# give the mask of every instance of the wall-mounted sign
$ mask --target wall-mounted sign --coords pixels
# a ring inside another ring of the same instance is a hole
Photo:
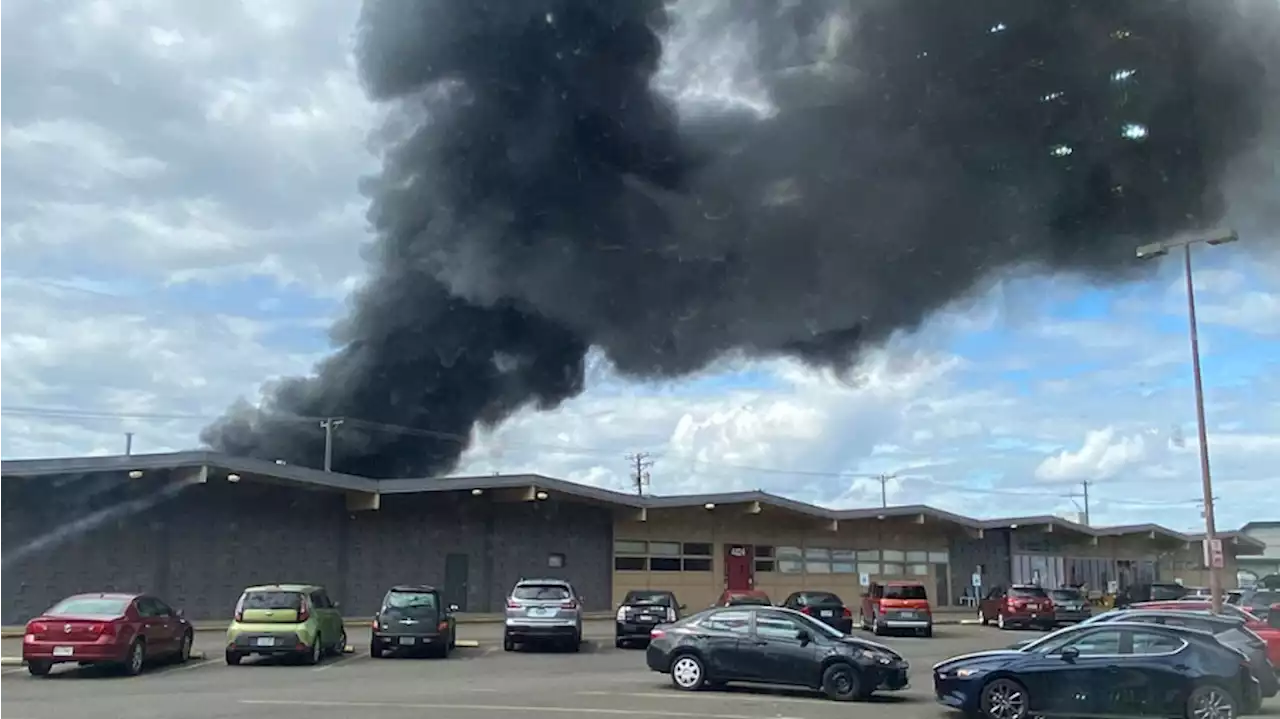
[[[741,546],[734,546],[730,548],[730,555],[734,557],[743,557],[747,556],[747,551],[745,547]]]
[[[869,573],[860,573],[859,578],[859,582],[862,587],[868,587],[871,582]]]
[[[976,572],[971,575],[971,586],[975,588],[980,588],[982,585],[982,574]]]

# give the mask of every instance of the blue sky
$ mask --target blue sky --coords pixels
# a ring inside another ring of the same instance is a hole
[[[355,182],[374,165],[364,141],[377,116],[355,84],[347,51],[356,4],[322,12],[309,3],[281,1],[268,16],[241,5],[201,15],[182,2],[156,3],[148,12],[76,2],[23,8],[34,40],[11,43],[4,110],[3,285],[3,419],[0,448],[5,458],[117,453],[129,431],[139,452],[192,448],[200,428],[240,396],[255,401],[263,381],[307,371],[329,348],[328,331],[364,272],[360,249],[368,239]],[[645,384],[623,380],[593,356],[587,392],[552,412],[522,412],[494,431],[480,431],[459,472],[530,471],[618,488],[626,486],[627,453],[649,451],[655,493],[759,488],[836,507],[878,503],[880,484],[864,475],[891,472],[890,502],[932,505],[977,516],[1074,511],[1082,481],[1092,481],[1093,516],[1100,523],[1154,521],[1189,530],[1198,523],[1199,475],[1181,265],[1175,258],[1157,262],[1130,283],[1099,287],[1076,277],[1012,276],[938,314],[917,332],[896,336],[844,377],[785,360],[753,361],[729,357],[687,380]],[[1237,245],[1197,250],[1196,257],[1210,441],[1223,527],[1280,516],[1280,362],[1280,232],[1245,201],[1228,218],[1251,230]],[[83,85],[69,96],[38,57],[52,48]],[[113,93],[148,98],[156,104],[100,101]]]

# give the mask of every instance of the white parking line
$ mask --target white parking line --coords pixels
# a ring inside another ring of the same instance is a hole
[[[655,710],[550,706],[457,704],[381,702],[307,701],[271,700],[240,700],[239,704],[252,705],[341,708],[359,709],[364,708],[429,709],[457,711],[544,713],[631,716],[647,716],[698,719],[761,719],[752,715],[729,714],[711,714],[695,712],[676,712]],[[797,719],[793,717],[774,717],[771,719]]]
[[[352,662],[362,657],[367,658],[368,655],[362,655],[346,654],[342,656],[334,658],[318,666],[312,668],[312,672],[317,672],[326,671],[341,664]]]
[[[822,699],[790,696],[779,696],[730,692],[685,692],[673,690],[669,692],[620,692],[590,691],[576,692],[582,696],[601,696],[666,699],[674,700],[699,699],[706,699],[724,702],[728,700],[767,703],[785,702],[808,703],[825,703]]]
[[[164,673],[170,673],[189,670],[196,669],[212,664],[215,660],[211,659],[206,659],[198,661],[189,662],[167,669]]]

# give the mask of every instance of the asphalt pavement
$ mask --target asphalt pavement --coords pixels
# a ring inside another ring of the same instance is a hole
[[[251,660],[238,667],[225,666],[218,646],[209,658],[178,665],[152,667],[140,677],[129,678],[98,669],[67,667],[46,678],[31,678],[22,666],[3,669],[0,698],[5,719],[65,719],[69,717],[118,716],[133,719],[326,719],[419,717],[429,711],[434,719],[505,719],[517,717],[570,717],[611,719],[908,719],[950,716],[932,700],[930,666],[955,654],[1005,646],[1034,632],[1008,632],[973,626],[940,626],[932,639],[883,637],[912,663],[912,686],[906,691],[881,695],[866,703],[834,703],[807,692],[734,688],[724,691],[680,692],[672,688],[667,677],[646,670],[643,650],[614,648],[611,635],[590,637],[579,653],[526,651],[507,653],[501,649],[500,626],[470,633],[479,646],[459,649],[448,659],[371,658],[366,638],[352,635],[353,652],[314,666],[289,665],[278,661]],[[1280,701],[1269,700],[1263,712],[1280,717]]]

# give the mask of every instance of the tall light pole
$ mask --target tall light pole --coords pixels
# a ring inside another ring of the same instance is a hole
[[[1205,556],[1208,566],[1212,613],[1221,613],[1223,598],[1221,568],[1216,566],[1216,553],[1212,551],[1216,538],[1214,503],[1208,449],[1204,402],[1191,259],[1191,247],[1196,244],[1219,245],[1237,241],[1240,236],[1233,230],[1221,230],[1200,235],[1193,235],[1138,247],[1136,252],[1139,259],[1150,259],[1167,255],[1173,250],[1181,248],[1183,252],[1188,313],[1198,431],[1205,525]]]

